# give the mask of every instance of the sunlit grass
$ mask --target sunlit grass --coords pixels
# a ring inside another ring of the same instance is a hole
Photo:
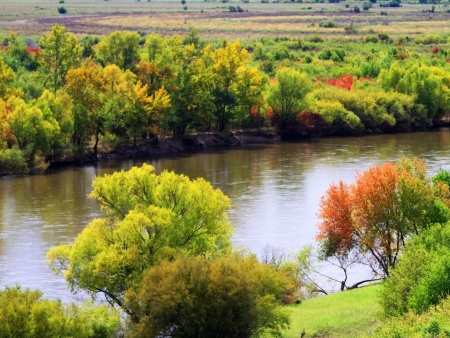
[[[331,338],[340,337],[354,338],[363,336],[367,334],[371,334],[380,323],[379,312],[380,314],[380,307],[378,303],[378,295],[379,285],[376,285],[315,298],[304,301],[300,304],[290,306],[291,314],[291,328],[283,334],[284,338],[298,338],[303,331],[306,333],[305,338],[310,337],[327,337]]]

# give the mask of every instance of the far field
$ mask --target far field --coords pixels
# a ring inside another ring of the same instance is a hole
[[[56,23],[66,26],[67,30],[80,36],[87,35],[106,35],[117,30],[129,30],[147,33],[156,32],[163,35],[185,34],[191,26],[199,29],[202,39],[210,40],[223,38],[230,39],[253,40],[265,36],[286,36],[292,38],[318,34],[324,37],[351,39],[383,31],[392,37],[407,36],[412,37],[431,32],[450,33],[448,3],[435,6],[433,14],[431,4],[422,5],[416,4],[404,4],[399,8],[381,8],[378,3],[367,11],[363,10],[363,2],[344,1],[337,4],[323,3],[280,3],[253,1],[247,3],[232,1],[225,3],[220,2],[186,0],[186,11],[180,1],[90,0],[66,0],[61,3],[57,0],[2,0],[0,4],[0,34],[8,34],[11,30],[29,36],[35,36],[47,31]],[[319,27],[320,22],[333,20],[338,27],[330,28]],[[229,6],[242,8],[243,12],[230,12]],[[68,12],[64,15],[58,14],[58,7],[64,7]],[[354,24],[356,32],[348,33],[349,24]],[[360,13],[353,13],[354,6],[360,7]]]

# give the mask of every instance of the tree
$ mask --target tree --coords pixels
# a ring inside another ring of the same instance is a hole
[[[55,24],[52,29],[51,32],[42,36],[40,41],[40,45],[42,49],[42,70],[45,75],[45,82],[54,93],[64,85],[66,75],[70,69],[76,67],[81,60],[81,55],[82,51],[76,37],[66,31],[65,27]]]
[[[239,254],[232,254],[227,256],[211,259],[203,257],[187,257],[165,262],[158,266],[148,269],[142,281],[139,292],[128,292],[126,298],[135,318],[133,337],[154,337],[167,336],[184,338],[191,337],[206,338],[257,337],[269,332],[271,337],[281,337],[281,329],[287,327],[289,320],[289,315],[278,307],[291,298],[297,286],[296,279],[281,269],[258,262],[254,256],[245,257]]]
[[[389,277],[391,270],[395,265],[408,237],[419,233],[433,223],[445,223],[448,219],[448,208],[450,204],[448,186],[443,184],[433,185],[430,179],[426,177],[426,166],[424,162],[417,159],[412,160],[404,159],[395,164],[387,163],[381,166],[374,166],[361,173],[357,174],[355,183],[349,185],[341,181],[337,184],[332,184],[321,200],[319,214],[322,221],[319,225],[319,231],[317,238],[320,244],[324,257],[358,255],[361,262],[370,266],[374,273]]]
[[[97,148],[100,134],[104,131],[104,127],[106,119],[104,107],[105,80],[103,76],[103,70],[100,65],[95,64],[91,61],[87,61],[77,68],[72,69],[68,72],[66,81],[67,81],[65,88],[73,102],[74,129],[73,142],[79,151],[83,151],[85,142],[94,134],[95,139],[93,149],[95,157],[97,154]]]
[[[209,89],[213,84],[213,75],[208,65],[207,61],[210,56],[210,49],[206,48],[199,53],[192,44],[183,47],[180,54],[177,59],[178,63],[175,69],[177,73],[173,82],[177,89],[171,93],[171,109],[166,115],[164,121],[165,125],[172,130],[174,135],[179,136],[183,136],[190,127],[209,125],[211,117],[210,113],[214,108],[212,95]]]
[[[276,72],[276,81],[271,83],[268,90],[267,102],[273,113],[274,117],[274,121],[280,130],[284,130],[293,124],[297,116],[301,111],[304,106],[303,102],[304,98],[311,88],[308,75],[293,69],[287,68],[282,68]]]
[[[36,105],[43,113],[43,119],[55,127],[49,130],[48,140],[52,153],[53,160],[56,161],[63,151],[68,149],[70,144],[70,140],[73,134],[74,123],[73,122],[72,108],[73,104],[67,92],[59,91],[55,94],[47,90],[45,90],[41,97],[37,100]]]
[[[241,114],[249,114],[252,107],[248,102],[259,103],[262,93],[263,77],[256,71],[249,71],[248,66],[249,57],[247,50],[241,47],[239,40],[233,43],[227,42],[225,46],[214,51],[211,55],[211,61],[212,73],[214,84],[212,92],[214,99],[214,114],[218,130],[223,131],[229,124],[240,120]]]
[[[13,81],[15,78],[15,74],[13,70],[7,65],[6,65],[2,59],[1,57],[0,59],[0,99],[6,100],[12,95],[16,94],[20,94],[20,91],[14,90],[9,86],[9,83]]]
[[[72,244],[61,245],[50,250],[47,256],[55,272],[63,273],[72,290],[83,289],[93,296],[101,294],[112,304],[122,307],[125,312],[131,313],[124,303],[124,295],[127,290],[138,286],[146,269],[167,260],[172,260],[177,257],[203,255],[208,256],[227,251],[230,245],[231,227],[225,213],[230,207],[229,200],[221,191],[213,189],[211,185],[202,179],[191,180],[185,176],[166,171],[159,175],[154,174],[154,168],[148,164],[139,168],[135,167],[127,172],[123,171],[97,178],[93,184],[93,190],[89,197],[99,200],[106,214],[104,218],[93,220],[78,236]]]
[[[0,113],[0,117],[5,120],[1,127],[1,134],[3,139],[8,143],[10,148],[17,146],[23,153],[31,168],[36,155],[41,151],[46,154],[50,151],[49,136],[54,129],[58,128],[56,121],[52,120],[45,121],[41,110],[37,107],[33,105],[29,105],[23,100],[13,96],[6,103],[4,116]]]
[[[141,39],[140,35],[138,33],[126,31],[122,32],[117,31],[112,33],[108,36],[102,39],[96,47],[97,54],[104,66],[114,64],[124,71],[127,70],[134,70],[138,61],[140,60],[139,51],[139,43]]]

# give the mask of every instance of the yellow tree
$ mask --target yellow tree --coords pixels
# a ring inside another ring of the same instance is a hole
[[[185,176],[166,171],[157,176],[152,166],[144,164],[141,168],[135,167],[126,172],[122,171],[96,178],[90,197],[98,200],[105,212],[103,218],[93,220],[77,237],[73,243],[59,246],[49,250],[48,257],[51,266],[59,273],[63,273],[72,290],[83,289],[93,296],[101,294],[111,303],[122,307],[127,313],[131,312],[124,303],[124,295],[127,290],[138,287],[147,268],[178,257],[203,255],[208,256],[227,251],[230,245],[231,226],[225,213],[230,207],[229,199],[219,190],[214,189],[210,184],[202,179],[191,180]]]
[[[97,147],[100,133],[103,132],[104,124],[106,119],[103,108],[103,97],[105,89],[105,83],[101,66],[95,64],[91,61],[87,61],[79,67],[69,71],[67,75],[65,89],[69,94],[73,102],[74,129],[73,142],[78,151],[82,151],[86,142],[93,135],[95,139],[93,149],[95,157],[97,154]]]
[[[218,49],[212,53],[211,57],[214,86],[212,93],[214,97],[214,104],[215,108],[214,113],[216,120],[218,130],[223,131],[229,123],[234,122],[239,120],[239,112],[246,111],[250,113],[251,107],[251,102],[259,102],[261,99],[263,84],[262,77],[254,70],[250,71],[248,63],[249,57],[247,50],[241,47],[239,40],[232,43],[228,42],[225,47]]]

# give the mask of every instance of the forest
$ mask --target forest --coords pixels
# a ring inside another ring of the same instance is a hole
[[[449,78],[447,50],[448,36],[436,34],[393,39],[383,32],[366,36],[359,41],[328,39],[315,35],[304,38],[262,38],[251,43],[237,41],[202,41],[196,28],[191,28],[186,36],[163,37],[154,33],[145,36],[129,31],[116,31],[102,38],[87,36],[78,38],[57,24],[37,40],[12,32],[4,38],[0,52],[0,106],[1,118],[0,171],[4,174],[25,174],[37,167],[64,160],[96,159],[100,143],[112,150],[123,141],[131,148],[140,140],[154,142],[167,137],[181,138],[189,134],[221,132],[225,130],[274,129],[285,139],[424,130],[441,126],[447,122],[449,107]]]
[[[319,262],[315,261],[308,246],[289,258],[272,251],[262,258],[231,245],[233,227],[226,214],[232,208],[229,198],[206,181],[166,171],[157,174],[149,164],[95,178],[90,196],[102,206],[104,216],[92,220],[73,242],[53,247],[47,254],[48,264],[57,275],[62,275],[73,293],[84,292],[96,301],[68,304],[47,299],[39,292],[12,286],[0,291],[0,337],[284,337],[297,312],[310,297],[328,293],[312,276],[321,262],[331,262],[345,273],[340,288],[347,293],[365,284],[378,284],[376,301],[381,309],[376,321],[352,335],[366,337],[446,337],[450,336],[449,271],[450,172],[442,170],[431,176],[424,161],[405,158],[395,163],[390,162],[356,173],[354,184],[341,181],[331,185],[318,206],[319,225],[316,240],[319,251]],[[450,33],[435,31],[417,34],[392,34],[383,30],[361,30],[353,22],[345,26],[326,16],[313,18],[304,36],[269,34],[253,39],[202,39],[202,31],[192,25],[182,35],[121,29],[98,35],[73,33],[58,23],[39,36],[12,31],[0,36],[0,175],[27,175],[54,163],[96,161],[102,152],[113,151],[119,145],[133,148],[144,142],[155,144],[166,138],[181,139],[190,135],[221,133],[227,131],[274,130],[284,140],[422,131],[448,125],[450,116]],[[347,268],[357,265],[371,268],[372,278],[353,284],[347,283]],[[343,4],[347,15],[375,9],[370,4]],[[244,4],[221,7],[222,12],[246,14]],[[294,324],[295,336],[312,337],[301,324]],[[401,1],[382,4],[380,14],[401,6]],[[424,15],[435,14],[434,4]],[[335,337],[331,332],[315,337]],[[339,28],[345,35],[332,33]]]

